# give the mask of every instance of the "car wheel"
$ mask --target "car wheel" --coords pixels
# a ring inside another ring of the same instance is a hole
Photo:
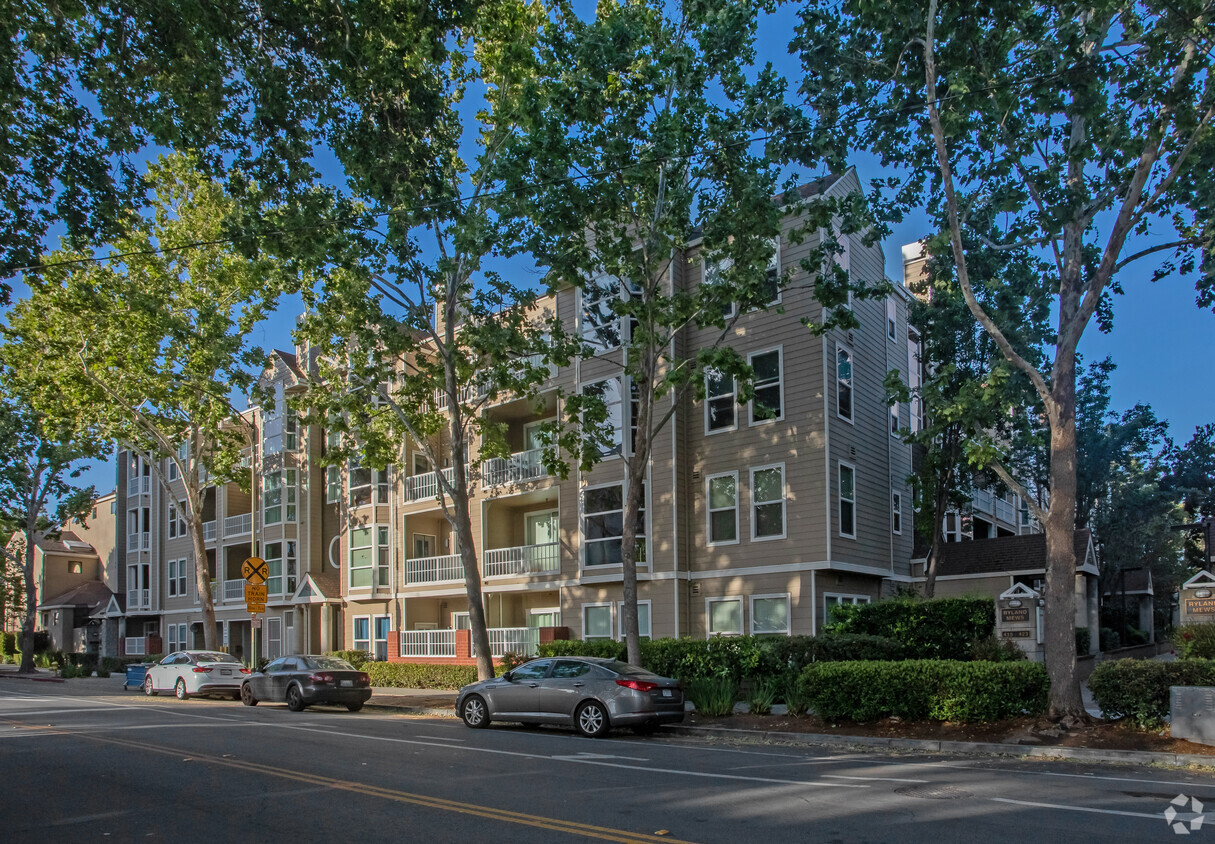
[[[188,700],[189,695],[187,692],[184,679],[179,678],[176,683],[175,688],[175,694],[178,700]]]
[[[488,710],[483,698],[475,694],[469,696],[463,703],[460,712],[461,718],[467,727],[475,729],[483,728],[489,725],[490,721]]]
[[[610,728],[607,711],[603,705],[597,701],[592,700],[584,703],[577,710],[575,716],[575,724],[578,732],[589,738],[597,738],[603,736]]]
[[[258,704],[258,700],[252,692],[250,684],[246,683],[242,685],[239,695],[239,698],[244,706],[255,706]]]
[[[146,676],[143,686],[144,693],[148,696],[155,696],[157,693],[154,688],[152,676]]]
[[[360,702],[354,702],[346,704],[346,708],[351,712],[358,712],[363,708],[364,704]]]
[[[286,695],[286,702],[289,709],[294,712],[302,711],[305,707],[305,703],[298,685],[293,685],[288,688]]]

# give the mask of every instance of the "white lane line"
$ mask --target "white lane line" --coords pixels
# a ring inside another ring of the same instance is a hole
[[[995,802],[1019,805],[1028,807],[1054,809],[1079,812],[1143,818],[1158,822],[1164,818],[1163,812],[1152,814],[1115,810],[1102,809],[1089,807],[1017,800],[1005,798],[987,798]]]
[[[8,717],[41,717],[50,715],[83,713],[98,712],[112,712],[112,709],[103,707],[82,707],[78,708],[41,710],[34,709],[16,710],[0,710],[0,715]]]
[[[890,777],[872,776],[856,776],[829,774],[824,774],[821,776],[831,778],[862,781],[880,781],[921,784],[930,782],[928,780]]]
[[[1118,777],[1089,774],[1078,774],[1058,772],[1036,771],[1029,772],[1014,772],[1025,774],[1082,779],[1083,780],[1097,780],[1134,783],[1167,785],[1177,787],[1192,787],[1215,788],[1215,782],[1198,782],[1169,781],[1141,778]]]
[[[465,739],[452,737],[423,735],[417,735],[416,738],[420,738],[433,740],[457,742],[465,742]]]
[[[55,827],[86,823],[92,823],[100,820],[117,817],[130,814],[131,810],[116,811],[68,818],[62,818],[51,820],[39,820],[37,825],[42,826]]]
[[[585,752],[569,755],[555,755],[551,758],[569,761],[581,761],[595,759],[618,759],[632,761],[649,761],[649,758],[641,757],[623,756],[603,754],[597,754]]]

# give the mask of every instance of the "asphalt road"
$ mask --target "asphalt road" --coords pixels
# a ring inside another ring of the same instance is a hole
[[[230,701],[189,700],[122,692],[118,679],[57,684],[0,680],[0,842],[224,841],[511,842],[598,840],[672,842],[980,842],[1177,840],[1163,813],[1179,794],[1211,804],[1212,822],[1191,834],[1215,837],[1215,776],[1207,773],[1136,767],[914,754],[851,753],[804,747],[731,745],[702,739],[640,738],[622,731],[602,740],[585,740],[569,731],[501,725],[474,732],[455,720],[322,707],[295,714],[276,704],[247,708]],[[1194,806],[1188,802],[1177,820],[1186,823]]]

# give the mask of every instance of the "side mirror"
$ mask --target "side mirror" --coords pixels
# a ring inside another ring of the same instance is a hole
[[[506,671],[500,678],[506,681],[510,682],[512,678],[512,671]]]

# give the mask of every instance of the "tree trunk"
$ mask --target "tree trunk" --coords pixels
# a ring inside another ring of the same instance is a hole
[[[208,568],[201,510],[192,501],[190,507],[189,523],[195,563],[195,575],[203,616],[204,643],[207,650],[215,650],[219,647],[215,610]],[[222,584],[219,567],[220,563],[217,552],[217,581]]]
[[[465,583],[472,643],[475,655],[478,680],[492,679],[495,675],[492,652],[488,636],[476,549],[467,497],[457,494],[452,501],[452,524],[456,531]],[[467,489],[467,480],[461,485],[457,478],[456,490]],[[454,469],[457,475],[464,471],[461,466]]]
[[[943,522],[949,504],[949,491],[952,480],[952,472],[945,470],[937,477],[936,492],[934,497],[933,510],[934,515],[932,537],[926,567],[925,598],[933,598],[935,594],[935,584],[941,551],[944,543]]]
[[[22,637],[20,673],[26,674],[35,672],[34,659],[34,645],[36,620],[37,590],[34,578],[34,548],[35,522],[28,520],[24,530],[25,540],[25,553],[23,567],[25,586],[25,610],[22,626]]]
[[[1074,542],[1077,482],[1076,475],[1075,361],[1070,350],[1062,349],[1057,356],[1051,392],[1054,406],[1048,408],[1051,432],[1050,477],[1050,503],[1045,522],[1046,553],[1045,636],[1044,646],[1046,667],[1050,678],[1049,717],[1053,720],[1081,720],[1086,717],[1077,676],[1074,632],[1075,620],[1075,585],[1076,565]]]
[[[645,488],[643,484],[645,460],[635,455],[629,459],[629,470],[627,474],[622,517],[622,592],[621,623],[626,645],[627,662],[634,665],[641,665],[639,626],[637,603],[638,599],[637,584],[636,529],[638,517],[644,498]],[[638,440],[643,436],[639,425]]]

